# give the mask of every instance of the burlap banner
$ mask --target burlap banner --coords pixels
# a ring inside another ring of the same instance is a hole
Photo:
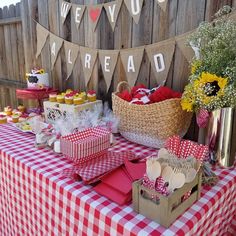
[[[154,44],[146,46],[146,50],[148,57],[151,62],[152,69],[156,77],[157,82],[160,86],[160,84],[164,84],[167,78],[170,67],[175,49],[175,39],[174,38]]]
[[[92,74],[95,62],[96,62],[97,56],[97,51],[98,50],[89,48],[85,47],[82,47],[81,45],[80,50],[80,54],[82,65],[83,70],[85,79],[85,85],[87,86]]]
[[[143,4],[143,0],[124,0],[125,3],[129,12],[134,20],[136,24],[138,24],[140,17]]]
[[[63,39],[51,33],[50,34],[50,43],[51,65],[51,69],[53,69],[55,63],[58,55],[58,53],[60,50],[64,41]]]
[[[104,7],[106,11],[108,19],[110,23],[113,30],[114,31],[116,23],[120,10],[122,3],[122,1],[113,1],[115,2],[111,2],[104,4]]]
[[[181,51],[184,56],[188,62],[190,62],[194,56],[194,51],[191,47],[187,45],[188,39],[188,37],[194,32],[192,31],[190,32],[188,32],[182,35],[176,37],[175,40],[176,38],[176,43],[178,47]]]
[[[36,27],[37,37],[37,46],[36,59],[39,56],[46,42],[47,38],[49,34],[49,31],[39,24],[37,23]]]
[[[144,49],[144,47],[139,47],[137,48],[121,50],[120,52],[122,64],[123,64],[125,72],[126,72],[127,80],[129,84],[131,87],[134,86],[138,76],[143,57]]]
[[[72,5],[71,3],[61,0],[60,1],[60,11],[61,21],[63,25],[69,12]]]
[[[103,4],[99,4],[95,6],[88,6],[88,16],[92,24],[93,30],[94,31],[95,31],[98,21],[100,17],[103,6]]]
[[[167,8],[168,2],[168,0],[156,0],[160,7],[165,13]]]
[[[80,47],[77,45],[67,41],[64,41],[64,46],[66,58],[67,74],[67,78],[65,79],[68,79],[71,74],[74,67],[75,62],[78,56],[79,50]]]
[[[105,80],[107,87],[107,91],[109,90],[111,83],[114,71],[116,66],[119,53],[119,50],[99,50],[99,58],[100,62],[103,72]]]
[[[77,29],[78,29],[85,11],[86,7],[83,5],[72,4],[72,9],[75,21],[75,23],[77,27]]]

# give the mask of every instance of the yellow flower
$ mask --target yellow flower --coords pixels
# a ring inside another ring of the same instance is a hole
[[[205,105],[206,105],[212,102],[216,99],[224,95],[224,90],[227,84],[228,80],[227,78],[218,77],[217,75],[208,73],[207,72],[203,72],[199,78],[194,81],[193,86],[195,92]]]
[[[182,109],[187,111],[188,112],[192,112],[193,110],[193,100],[190,98],[183,98],[182,97],[181,102]]]

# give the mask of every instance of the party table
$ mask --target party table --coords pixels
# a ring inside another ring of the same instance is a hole
[[[133,211],[131,205],[119,206],[106,198],[99,195],[95,192],[91,186],[86,186],[81,182],[77,182],[63,175],[63,171],[72,167],[72,163],[62,156],[54,154],[51,150],[45,149],[38,149],[34,147],[34,135],[21,132],[11,125],[0,125],[0,235],[8,236],[13,235],[97,235],[171,235],[235,235],[236,231],[236,169],[228,170],[216,168],[216,172],[220,179],[218,183],[213,187],[203,188],[201,198],[180,217],[167,229],[137,213]],[[121,137],[117,137],[117,144],[112,148],[116,151],[127,150],[131,150],[137,154],[148,155],[155,153],[154,149],[149,148],[134,144],[125,140]]]

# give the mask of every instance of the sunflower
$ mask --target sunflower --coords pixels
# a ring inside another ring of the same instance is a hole
[[[197,96],[202,102],[202,103],[206,105],[223,96],[224,96],[225,92],[225,88],[227,84],[228,79],[220,77],[214,74],[206,73],[208,72],[203,72],[200,77],[193,82],[193,87],[194,91],[197,95]]]

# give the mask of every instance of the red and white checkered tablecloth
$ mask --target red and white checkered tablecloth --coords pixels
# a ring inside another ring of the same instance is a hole
[[[219,175],[220,179],[217,185],[208,189],[204,187],[202,197],[167,229],[137,213],[133,211],[131,205],[121,207],[96,193],[90,186],[86,186],[81,182],[76,182],[61,175],[63,170],[71,167],[72,163],[60,155],[56,155],[50,150],[43,149],[39,150],[34,147],[34,136],[17,130],[13,126],[7,125],[0,125],[0,236],[20,235],[24,236],[29,235],[87,235],[139,235],[143,236],[148,235],[232,235],[236,235],[236,170],[229,170],[217,169],[216,172]],[[153,149],[130,143],[119,136],[116,146],[113,148],[118,151],[123,150],[131,150],[137,153],[148,155],[154,153]]]

